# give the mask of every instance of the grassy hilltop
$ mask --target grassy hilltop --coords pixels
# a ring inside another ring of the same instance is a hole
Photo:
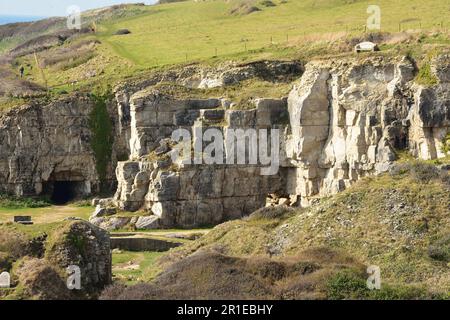
[[[327,40],[339,37],[339,32],[358,33],[363,32],[368,16],[366,11],[371,1],[320,0],[294,1],[278,1],[212,1],[196,2],[190,1],[149,7],[148,12],[139,16],[121,20],[108,22],[102,25],[99,37],[119,55],[140,66],[151,66],[186,62],[186,53],[188,61],[208,59],[216,55],[222,56],[242,54],[249,50],[257,50],[275,45],[290,47],[313,38]],[[397,32],[400,24],[402,30],[409,29],[431,29],[439,27],[441,22],[449,23],[450,9],[445,1],[384,1],[378,1],[381,10],[382,31]],[[113,36],[115,30],[125,28],[133,32],[128,37]],[[261,10],[250,13],[246,12],[247,2]],[[436,21],[436,16],[442,16],[442,21]],[[447,13],[447,18],[441,13]]]
[[[33,54],[21,55],[10,62],[16,70],[21,63],[26,65],[26,79],[57,92],[84,87],[91,88],[93,84],[109,84],[159,68],[196,62],[215,63],[225,60],[245,61],[258,59],[287,58],[307,59],[328,54],[350,54],[355,41],[373,36],[365,28],[370,1],[326,0],[287,1],[281,0],[267,1],[237,0],[227,1],[217,0],[213,1],[186,1],[149,6],[137,5],[127,5],[86,12],[83,16],[83,27],[93,27],[96,33],[88,32],[70,38],[62,44],[37,53],[38,63],[43,69],[38,68]],[[377,2],[381,9],[381,33],[377,34],[384,51],[420,54],[424,46],[449,46],[448,32],[450,25],[450,8],[445,0],[421,1],[392,1],[382,0]],[[6,52],[18,43],[18,39],[26,40],[23,30],[10,37],[0,27],[0,51]],[[60,20],[52,22],[42,22],[36,35],[46,34],[62,24]],[[115,34],[125,28],[130,34]],[[49,29],[41,28],[48,23]],[[32,25],[26,29],[34,30]],[[411,34],[416,34],[412,41]]]

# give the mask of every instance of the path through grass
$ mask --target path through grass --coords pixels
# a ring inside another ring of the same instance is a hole
[[[69,206],[52,206],[41,208],[22,208],[16,209],[4,208],[0,207],[0,223],[5,222],[9,222],[13,221],[13,217],[19,215],[26,215],[32,217],[32,221],[36,224],[59,222],[68,217],[76,217],[88,220],[94,209],[92,206],[80,207],[73,206],[67,205]]]

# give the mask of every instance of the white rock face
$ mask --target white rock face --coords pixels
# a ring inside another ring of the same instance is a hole
[[[396,119],[406,118],[408,107],[405,102],[389,94],[389,87],[400,85],[404,77],[396,74],[397,66],[393,63],[381,63],[369,60],[362,64],[349,62],[336,65],[319,62],[309,64],[300,82],[290,94],[288,101],[291,127],[290,148],[287,152],[288,159],[292,159],[293,166],[287,179],[287,193],[302,195],[302,204],[307,204],[310,197],[318,195],[329,195],[343,190],[353,182],[366,175],[386,170],[395,157],[393,147],[399,147],[390,143],[391,136],[389,131]]]
[[[155,85],[166,80],[194,88],[235,84],[247,79],[256,78],[274,81],[284,78],[291,82],[292,76],[302,71],[298,63],[264,62],[202,70],[194,66],[160,75],[143,82],[118,89],[115,93],[117,110],[110,110],[115,138],[111,163],[115,166],[115,155],[121,155],[116,168],[117,188],[113,199],[99,201],[100,209],[108,207],[111,211],[99,211],[93,222],[109,229],[122,228],[127,225],[142,228],[169,227],[191,227],[214,224],[241,217],[266,205],[266,197],[271,194],[276,203],[307,206],[317,198],[341,191],[362,177],[388,170],[395,158],[395,149],[409,150],[417,158],[433,159],[445,156],[443,142],[450,130],[450,57],[444,54],[433,61],[431,70],[438,81],[436,85],[426,88],[414,84],[414,65],[407,58],[364,57],[309,62],[287,98],[254,98],[252,109],[238,110],[239,105],[225,97],[203,97],[170,94]],[[99,183],[93,152],[90,145],[92,136],[88,118],[93,106],[87,97],[79,96],[41,106],[27,106],[14,110],[0,118],[0,191],[18,194],[41,194],[55,181],[75,181],[80,194],[96,193]],[[170,138],[174,129],[185,128],[194,136],[194,127],[217,128],[225,136],[232,129],[278,129],[282,132],[280,168],[274,176],[261,176],[259,165],[182,165],[170,162],[170,155],[175,144]],[[113,212],[111,205],[130,211],[146,210],[146,219],[102,216]]]
[[[100,182],[96,170],[95,158],[91,150],[90,141],[92,135],[89,126],[89,115],[92,110],[92,102],[82,95],[75,98],[56,101],[44,106],[24,106],[13,110],[0,118],[0,192],[6,192],[18,195],[32,195],[44,193],[46,188],[52,188],[54,181],[70,181],[74,183],[77,195],[87,195],[96,190]]]
[[[425,160],[445,156],[441,144],[449,131],[450,93],[448,71],[448,57],[441,58],[435,71],[440,83],[432,88],[424,88],[413,84],[414,66],[408,59],[367,58],[363,61],[350,59],[334,62],[317,61],[308,64],[299,82],[295,84],[287,99],[255,99],[255,109],[239,110],[229,109],[230,100],[225,111],[212,113],[211,119],[221,122],[219,129],[226,133],[228,129],[267,128],[279,128],[285,133],[280,152],[283,157],[280,170],[275,176],[259,176],[259,168],[246,165],[192,165],[169,169],[170,163],[150,161],[144,156],[156,148],[160,140],[168,138],[172,130],[182,127],[193,131],[193,126],[205,121],[205,111],[198,110],[223,106],[223,99],[182,99],[161,95],[150,88],[139,92],[131,98],[131,137],[130,142],[132,157],[139,160],[119,163],[117,170],[119,185],[115,198],[117,205],[126,210],[144,209],[153,212],[152,219],[164,227],[178,226],[189,227],[216,223],[240,217],[266,205],[266,195],[279,195],[277,202],[308,206],[317,197],[333,194],[343,190],[361,177],[386,171],[395,159],[395,149],[409,148],[414,155]],[[212,83],[209,78],[203,83]],[[234,79],[241,77],[235,74]]]

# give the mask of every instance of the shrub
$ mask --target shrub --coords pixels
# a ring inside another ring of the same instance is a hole
[[[12,209],[29,208],[36,208],[47,207],[51,205],[50,199],[44,197],[36,198],[29,198],[27,197],[23,198],[12,196],[6,195],[2,194],[4,195],[0,195],[0,207]]]
[[[420,183],[428,183],[433,180],[440,178],[441,174],[440,170],[434,165],[418,161],[416,161],[409,163],[402,163],[393,165],[390,169],[388,173],[392,176],[404,175],[403,174],[409,173],[413,179]]]
[[[124,285],[120,283],[116,283],[107,287],[106,287],[99,298],[101,300],[114,300],[121,296],[127,287]]]
[[[264,0],[260,2],[260,5],[267,7],[275,7],[276,5],[276,4],[269,0]]]
[[[5,252],[14,260],[24,256],[30,253],[29,242],[27,238],[22,234],[6,228],[0,228],[0,251]]]
[[[0,252],[0,273],[4,271],[8,271],[10,270],[12,266],[13,260],[9,254],[5,252]]]
[[[23,298],[30,299],[38,299],[49,300],[56,299],[61,300],[70,298],[70,291],[67,289],[65,281],[61,277],[56,269],[48,262],[42,259],[39,259],[26,257],[19,261],[15,267],[15,274],[18,278],[19,282],[19,290],[17,290]]]
[[[397,286],[383,285],[380,290],[374,290],[370,291],[369,298],[376,300],[406,300],[423,299],[427,299],[429,296],[424,288],[420,287],[412,286]]]
[[[411,166],[411,171],[410,171],[412,176],[417,182],[422,183],[428,183],[433,180],[440,178],[440,170],[435,166],[431,164],[429,164],[418,162],[414,162]]]
[[[115,34],[116,35],[126,35],[131,33],[131,31],[127,29],[120,29],[116,31]]]
[[[295,212],[295,209],[292,208],[287,206],[276,206],[272,207],[266,207],[259,209],[253,213],[248,217],[251,219],[278,219],[283,218]]]
[[[430,245],[428,249],[428,253],[429,257],[435,260],[446,262],[450,262],[450,232]]]
[[[422,85],[427,86],[432,86],[437,84],[438,83],[438,79],[437,78],[433,73],[431,69],[431,66],[429,62],[425,62],[421,67],[416,78],[416,82]]]
[[[366,284],[366,280],[356,273],[350,270],[344,270],[333,275],[327,282],[326,289],[328,299],[334,300],[353,299],[360,299],[368,297],[369,290]]]
[[[444,138],[442,144],[443,142],[443,152],[446,153],[450,153],[450,131]]]

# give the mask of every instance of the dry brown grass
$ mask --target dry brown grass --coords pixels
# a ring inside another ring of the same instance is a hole
[[[10,230],[6,228],[0,228],[0,252],[6,253],[13,259],[17,259],[26,255],[30,252],[29,244],[29,240],[23,234]]]
[[[54,267],[46,260],[26,257],[18,262],[14,269],[14,275],[17,279],[20,285],[16,290],[16,295],[21,298],[45,300],[52,300],[56,299],[61,300],[70,298],[70,292],[67,288],[65,282]]]
[[[103,292],[102,299],[211,299],[301,299],[326,298],[326,284],[330,277],[343,269],[363,275],[364,266],[341,252],[318,248],[316,253],[312,248],[302,256],[279,258],[270,258],[266,256],[238,257],[227,256],[214,250],[202,250],[169,266],[151,283],[128,287],[118,284],[110,287]],[[332,258],[327,260],[327,256]]]

